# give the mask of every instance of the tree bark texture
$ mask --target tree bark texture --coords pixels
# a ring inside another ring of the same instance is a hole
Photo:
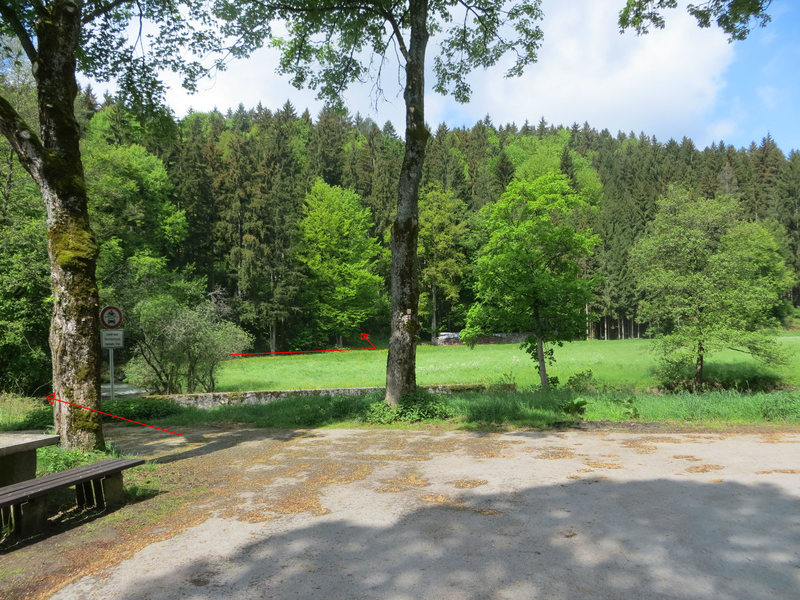
[[[694,381],[694,385],[695,391],[699,391],[701,388],[703,380],[703,371],[704,349],[702,341],[698,342],[698,346],[695,372]]]
[[[549,381],[546,369],[546,362],[543,349],[543,341],[542,336],[538,335],[536,336],[537,342],[537,356],[539,368],[540,380],[541,386],[543,390],[549,390]]]
[[[37,86],[41,139],[37,138],[5,99],[0,98],[0,128],[41,190],[47,213],[47,237],[53,295],[53,310],[50,335],[54,395],[57,399],[96,409],[100,408],[100,378],[101,356],[99,336],[99,302],[95,274],[98,246],[89,224],[86,190],[79,148],[79,128],[75,118],[73,104],[78,90],[75,75],[75,55],[81,36],[81,10],[74,0],[54,0],[40,8],[45,14],[37,20],[35,31],[38,49],[27,48]],[[97,413],[54,401],[55,428],[63,447],[101,450],[104,446],[101,417]]]
[[[386,387],[386,402],[394,406],[403,395],[416,391],[415,361],[416,357],[416,342],[419,330],[418,301],[419,292],[417,259],[418,219],[418,197],[426,146],[429,134],[424,121],[424,83],[425,51],[429,36],[427,28],[428,0],[410,0],[410,41],[405,68],[406,76],[404,95],[406,111],[405,151],[399,178],[397,215],[392,227],[391,244],[391,279],[392,317],[387,364]]]
[[[431,340],[432,344],[436,344],[437,338],[437,322],[436,318],[437,308],[437,302],[436,285],[431,285],[432,303],[431,330]]]

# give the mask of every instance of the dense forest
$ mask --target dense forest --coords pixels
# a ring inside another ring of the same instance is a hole
[[[110,96],[100,102],[88,88],[76,99],[93,228],[101,245],[97,274],[102,303],[120,305],[126,315],[126,357],[133,372],[146,357],[148,323],[158,331],[163,314],[179,315],[188,322],[200,321],[210,311],[239,326],[248,336],[214,329],[214,335],[228,335],[255,352],[320,348],[357,341],[359,330],[385,336],[389,325],[389,229],[397,201],[397,182],[404,146],[394,127],[329,107],[314,116],[287,103],[273,110],[261,107],[191,114],[178,121],[168,111],[142,116]],[[655,214],[657,203],[673,185],[692,191],[701,200],[727,195],[737,198],[750,221],[759,221],[774,233],[796,278],[800,268],[800,152],[783,153],[770,136],[739,150],[721,141],[701,150],[689,139],[660,141],[643,133],[598,131],[588,123],[556,126],[546,122],[496,125],[489,116],[469,128],[432,127],[420,200],[420,244],[422,340],[442,331],[461,331],[475,296],[475,259],[483,240],[479,209],[498,200],[513,179],[530,180],[549,173],[561,173],[588,206],[587,224],[601,240],[583,266],[584,276],[599,280],[586,307],[586,337],[616,339],[646,335],[629,251]],[[48,337],[51,296],[46,246],[44,209],[36,187],[4,140],[0,143],[0,388],[34,393],[50,380]],[[10,68],[2,82],[4,91],[31,109],[26,118],[35,122],[35,92],[26,78]],[[787,294],[785,312],[800,302],[798,285]],[[209,387],[198,372],[198,386]]]

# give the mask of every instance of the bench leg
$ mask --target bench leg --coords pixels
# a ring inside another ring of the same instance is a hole
[[[0,530],[10,530],[13,528],[12,521],[12,509],[9,505],[9,507],[0,508]]]
[[[124,504],[123,481],[122,472],[108,476],[102,480],[103,493],[106,507]]]
[[[96,479],[91,481],[91,485],[93,490],[95,501],[95,506],[99,508],[103,508],[105,504],[104,501],[103,492],[102,479]]]
[[[78,507],[83,508],[90,508],[96,506],[97,504],[93,487],[92,481],[76,484],[76,498]]]
[[[21,505],[16,506],[19,510],[15,512],[15,529],[21,536],[26,537],[34,534],[40,531],[44,523],[44,518],[47,501],[46,497],[39,497],[31,500]],[[19,513],[19,518],[16,517]]]

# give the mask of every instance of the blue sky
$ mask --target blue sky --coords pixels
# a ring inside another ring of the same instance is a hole
[[[543,116],[550,123],[567,125],[586,122],[598,129],[644,132],[663,141],[690,136],[700,148],[720,139],[739,148],[770,134],[784,152],[800,148],[800,1],[775,0],[770,9],[773,19],[765,28],[755,28],[747,40],[729,44],[724,33],[714,28],[701,30],[684,10],[667,11],[667,29],[640,37],[631,32],[620,35],[615,20],[624,0],[544,0],[543,41],[538,63],[528,67],[521,79],[504,80],[502,64],[470,77],[474,92],[470,103],[462,105],[429,89],[426,93],[426,120],[435,128],[441,121],[453,126],[470,126],[488,114],[495,124],[537,122]],[[171,89],[166,99],[179,118],[191,107],[197,111],[255,106],[259,101],[267,108],[276,109],[289,99],[299,112],[308,107],[315,117],[322,105],[311,90],[297,90],[274,72],[278,57],[273,50],[261,50],[248,60],[231,63],[227,71],[201,83],[199,93],[190,96],[180,88],[175,77],[164,76]],[[347,107],[382,124],[388,119],[402,133],[404,111],[396,64],[385,69],[383,85],[387,98],[375,100],[371,84],[353,85],[344,97]],[[435,37],[428,46],[428,64],[438,49]],[[430,89],[434,76],[429,72],[426,83]]]
[[[725,70],[724,77],[726,86],[716,104],[715,111],[724,129],[731,128],[723,137],[738,146],[745,144],[750,140],[760,140],[768,131],[785,153],[792,149],[800,150],[800,3],[792,0],[776,0],[772,5],[773,20],[766,27],[754,30],[746,41],[733,43],[735,54],[733,63]]]

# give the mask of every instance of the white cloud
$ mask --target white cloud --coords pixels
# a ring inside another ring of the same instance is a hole
[[[684,13],[671,13],[666,29],[639,38],[630,32],[620,36],[616,22],[619,0],[573,0],[567,8],[564,3],[550,2],[545,4],[546,17],[542,25],[545,36],[538,63],[531,66],[520,80],[501,79],[500,68],[475,75],[473,87],[476,91],[471,103],[462,110],[474,121],[489,112],[495,123],[537,121],[542,115],[550,122],[566,124],[588,122],[594,127],[656,134],[660,139],[683,136],[697,130],[712,108],[723,85],[722,74],[735,56],[723,33],[699,29],[693,19]]]
[[[695,21],[682,10],[670,12],[666,29],[640,37],[630,32],[620,36],[616,20],[622,0],[544,0],[544,40],[537,63],[528,67],[521,79],[502,78],[508,63],[473,75],[471,83],[474,91],[471,103],[459,106],[451,97],[444,98],[432,92],[433,74],[427,72],[426,120],[434,127],[440,122],[469,126],[489,113],[494,123],[537,121],[543,115],[549,122],[566,124],[589,122],[594,128],[652,133],[663,139],[692,135],[698,144],[710,143],[714,138],[700,139],[705,133],[711,133],[712,108],[724,84],[723,73],[734,59],[734,49],[719,30],[698,28]],[[266,108],[277,109],[289,98],[299,111],[308,107],[314,116],[322,106],[311,90],[297,90],[288,83],[288,77],[276,75],[277,51],[263,48],[246,61],[231,62],[228,70],[200,83],[198,93],[190,96],[181,88],[178,78],[165,74],[165,82],[171,87],[166,100],[180,118],[191,107],[196,111],[235,108],[240,103],[249,108],[261,102]],[[404,126],[404,107],[397,80],[397,62],[384,66],[383,87],[388,101],[379,100],[376,113],[371,83],[356,84],[343,97],[349,110],[372,118],[380,124],[390,119],[400,133]],[[437,42],[433,38],[428,45],[428,64],[432,64]]]

